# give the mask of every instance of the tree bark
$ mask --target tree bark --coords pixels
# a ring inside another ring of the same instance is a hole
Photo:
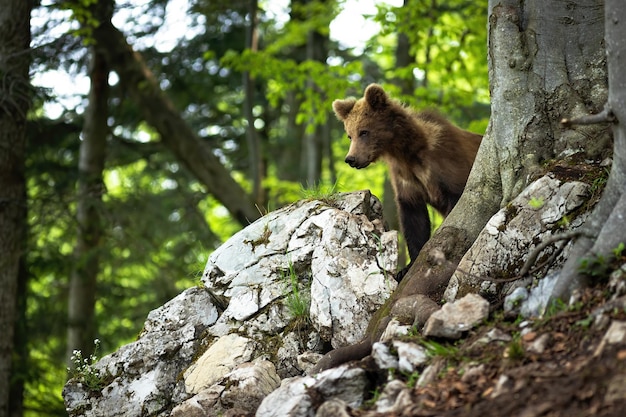
[[[83,357],[88,357],[93,351],[96,330],[94,314],[95,309],[97,277],[100,269],[99,260],[100,241],[103,234],[101,216],[103,186],[103,173],[106,156],[106,152],[109,85],[108,81],[109,69],[101,54],[93,52],[90,74],[91,83],[79,153],[79,171],[77,197],[77,222],[78,228],[76,244],[74,250],[74,265],[69,282],[67,347],[66,356],[68,366],[72,367],[71,357],[74,350],[81,350]]]
[[[252,197],[255,204],[259,207],[265,206],[265,197],[263,191],[262,182],[264,174],[262,153],[260,139],[254,124],[255,118],[253,113],[255,93],[255,82],[249,71],[245,71],[243,75],[244,99],[244,114],[248,123],[246,134],[249,154],[250,176],[252,183]],[[258,51],[258,37],[257,22],[258,4],[257,0],[249,0],[248,5],[248,13],[250,21],[246,31],[246,47],[254,52]]]
[[[13,359],[12,363],[9,405],[9,415],[12,417],[21,417],[24,413],[24,389],[29,373],[29,345],[28,347],[29,336],[27,316],[28,278],[29,275],[26,264],[26,256],[23,254],[20,260],[16,298],[16,315],[14,333],[14,343],[12,355]],[[28,226],[25,225],[26,233],[28,235]]]
[[[609,141],[606,129],[596,126],[585,126],[566,132],[560,125],[561,118],[567,113],[578,115],[601,108],[606,98],[606,76],[603,44],[602,7],[593,0],[581,0],[565,3],[544,2],[539,0],[494,0],[489,2],[489,72],[492,97],[492,115],[464,192],[456,206],[421,251],[417,259],[387,303],[375,314],[368,328],[368,336],[375,341],[381,333],[391,307],[399,299],[407,295],[423,294],[436,301],[441,300],[452,273],[491,216],[515,197],[528,183],[532,175],[540,169],[540,164],[568,150],[582,148],[591,156],[596,156]],[[596,143],[589,143],[588,137],[593,137]]]
[[[552,300],[560,299],[567,301],[575,290],[588,284],[588,277],[581,273],[579,268],[581,258],[601,256],[608,260],[613,257],[613,250],[621,243],[626,243],[626,223],[623,218],[626,214],[626,195],[624,191],[626,179],[626,75],[623,70],[626,64],[626,9],[620,0],[606,0],[604,17],[608,75],[608,100],[605,108],[614,120],[612,127],[614,143],[613,161],[609,178],[601,199],[584,228],[585,233],[580,236],[561,272],[559,278],[551,296]]]
[[[541,164],[568,151],[582,149],[591,157],[601,155],[610,140],[605,128],[596,126],[582,126],[573,130],[565,130],[559,125],[562,117],[569,114],[579,115],[600,110],[606,99],[606,74],[603,44],[602,6],[594,0],[580,0],[568,3],[517,0],[489,1],[489,73],[492,97],[492,115],[464,193],[456,206],[435,235],[444,236],[446,229],[455,229],[465,237],[463,246],[454,248],[455,259],[448,259],[457,263],[492,215],[509,202],[527,185],[532,175],[541,169]],[[438,239],[434,239],[430,246],[437,248]]]
[[[383,194],[383,213],[389,229],[400,230],[398,210],[394,196],[394,192],[388,174],[385,175]],[[395,65],[397,69],[406,68],[416,65],[416,57],[411,53],[409,36],[404,32],[400,30],[397,34],[397,43],[395,53]],[[415,79],[412,72],[410,76],[398,76],[394,79],[394,83],[400,87],[401,94],[408,96],[414,94],[415,86]],[[400,270],[411,261],[407,259],[407,251],[404,236],[400,235],[399,240],[398,269]],[[411,27],[409,22],[404,22],[399,28]],[[409,0],[404,0],[403,5],[405,9],[409,7]],[[405,13],[403,18],[408,19],[409,14]]]
[[[30,54],[29,50],[30,38],[30,13],[32,5],[30,1],[20,0],[7,0],[0,10],[0,255],[0,417],[9,416],[9,408],[14,341],[20,260],[24,255],[26,239],[26,192],[25,169],[26,120],[31,101],[29,77]]]
[[[303,156],[306,163],[307,170],[306,175],[306,182],[305,186],[314,186],[320,182],[322,166],[323,146],[322,129],[311,120],[308,127],[304,137],[305,146],[302,150],[307,153]],[[323,49],[320,44],[323,40],[319,34],[312,30],[307,34],[306,55],[306,59],[312,61],[317,60],[318,56],[318,50]],[[308,80],[306,88],[309,94],[315,94],[316,88],[313,80]]]
[[[141,110],[146,121],[158,131],[164,144],[198,179],[216,199],[222,203],[235,219],[244,226],[260,217],[260,214],[243,188],[237,183],[208,146],[196,135],[182,118],[171,102],[163,93],[153,75],[139,54],[133,51],[122,34],[112,24],[109,20],[99,19],[100,25],[93,30],[97,53],[102,54],[110,68],[118,74],[120,81]]]
[[[282,180],[304,183],[306,182],[305,161],[303,160],[304,152],[302,151],[304,142],[300,139],[304,136],[304,126],[297,123],[297,117],[299,110],[300,102],[295,91],[291,91],[286,95],[285,104],[288,109],[286,117],[286,128],[285,137],[281,139],[280,145],[276,150],[280,153],[275,162],[277,166],[276,173],[277,177]]]
[[[305,130],[303,139],[304,145],[302,148],[302,162],[306,168],[304,186],[314,186],[320,183],[322,176],[322,170],[325,151],[330,148],[330,133],[328,120],[324,125],[318,125],[314,120],[310,120]],[[307,34],[305,52],[305,61],[311,61],[324,62],[328,56],[327,45],[328,35],[320,33],[319,28],[310,28]],[[317,20],[321,11],[309,9],[305,6],[312,3],[308,0],[303,0],[295,3],[300,3],[308,14],[302,16],[299,12],[291,15],[292,20]],[[305,94],[312,95],[322,94],[316,85],[313,79],[309,79],[304,87],[306,91]],[[326,111],[326,109],[314,109],[314,111]],[[326,0],[319,2],[327,5]]]

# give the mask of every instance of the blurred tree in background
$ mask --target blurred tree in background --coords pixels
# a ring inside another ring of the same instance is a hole
[[[361,96],[366,85],[377,81],[414,108],[436,108],[462,126],[483,133],[489,116],[486,46],[487,2],[466,0],[432,1],[407,0],[398,5],[382,2],[364,20],[379,25],[365,45],[347,46],[337,41],[330,29],[349,2],[331,0],[255,1],[95,0],[47,1],[35,6],[32,17],[31,79],[35,85],[46,84],[46,77],[55,77],[55,89],[38,87],[29,119],[26,158],[29,227],[26,255],[26,284],[21,294],[26,300],[23,323],[27,337],[15,348],[30,353],[16,369],[13,381],[23,380],[24,415],[65,415],[60,392],[66,378],[67,352],[79,347],[88,358],[94,337],[101,341],[99,356],[135,339],[148,312],[196,283],[209,253],[236,231],[263,214],[301,198],[301,189],[316,186],[346,191],[368,188],[388,204],[394,196],[384,190],[385,167],[380,163],[364,171],[351,170],[343,161],[348,145],[342,126],[332,116],[331,101],[351,95]],[[87,320],[78,345],[67,340],[75,320]],[[90,294],[72,291],[71,281],[90,275]],[[162,35],[167,16],[183,7],[187,13]],[[88,148],[95,137],[101,147],[89,158]],[[72,311],[70,306],[79,299],[88,305]],[[359,25],[339,28],[349,32],[364,31]],[[91,92],[79,87],[91,78]],[[16,407],[12,415],[22,415]]]

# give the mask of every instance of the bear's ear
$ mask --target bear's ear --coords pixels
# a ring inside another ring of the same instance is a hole
[[[346,99],[344,100],[337,100],[333,101],[332,106],[334,111],[336,115],[339,120],[344,121],[352,110],[356,102],[356,99]]]
[[[364,95],[366,101],[372,109],[376,110],[380,110],[386,108],[389,99],[386,93],[380,85],[374,84],[370,84],[366,89]]]

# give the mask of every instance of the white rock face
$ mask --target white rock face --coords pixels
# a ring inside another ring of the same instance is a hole
[[[460,262],[447,287],[444,297],[448,302],[464,296],[469,293],[478,293],[488,298],[501,294],[509,294],[517,287],[527,285],[529,280],[520,280],[500,285],[490,278],[499,279],[516,277],[526,260],[518,258],[520,253],[529,253],[544,240],[557,233],[561,227],[569,223],[566,229],[574,229],[581,224],[585,216],[569,221],[568,217],[586,201],[589,186],[583,182],[573,181],[563,183],[547,174],[530,185],[508,205],[493,216]],[[566,240],[550,246],[540,253],[538,260],[544,260],[555,252],[556,248],[564,248],[556,263],[567,256],[569,246]]]
[[[334,348],[356,343],[362,338],[373,310],[370,306],[381,306],[390,294],[390,290],[395,289],[396,283],[392,276],[391,271],[381,270],[378,264],[377,252],[379,247],[374,237],[376,231],[371,223],[366,227],[350,220],[349,215],[345,212],[340,215],[334,215],[327,211],[312,219],[313,224],[323,230],[319,244],[315,246],[312,256],[311,313],[311,321],[321,335],[323,340],[330,341]],[[382,234],[380,248],[382,256],[385,248],[394,246],[396,237],[394,233]],[[349,241],[346,237],[358,233],[362,234],[359,239]]]
[[[310,303],[309,318],[315,332],[306,334],[305,346],[284,345],[279,349],[288,352],[293,361],[276,364],[280,376],[297,375],[292,371],[296,363],[293,359],[304,350],[317,350],[322,342],[329,342],[335,348],[358,342],[363,336],[370,317],[395,289],[396,283],[393,277],[397,263],[397,232],[385,232],[381,221],[380,204],[368,191],[341,195],[332,206],[316,200],[301,202],[269,214],[238,233],[210,256],[202,279],[204,284],[214,293],[230,300],[226,309],[210,332],[218,337],[226,334],[240,322],[246,334],[280,334],[292,318],[284,303],[291,291],[290,275],[295,273],[299,292],[306,295]]]
[[[399,380],[391,380],[385,387],[380,397],[376,402],[375,406],[377,412],[381,413],[388,412],[392,411],[396,406],[396,402],[401,393],[404,392],[410,391],[407,387],[405,383]]]
[[[268,214],[235,235],[210,256],[202,278],[204,288],[190,288],[161,308],[150,313],[138,340],[101,359],[96,366],[108,383],[101,392],[91,393],[77,380],[70,380],[63,391],[69,416],[219,416],[231,409],[246,413],[254,412],[263,397],[277,387],[281,378],[303,374],[297,358],[312,357],[329,341],[335,348],[360,340],[371,316],[396,288],[396,282],[392,277],[397,265],[397,234],[383,230],[381,203],[367,191],[338,195],[330,204],[316,200],[300,202]],[[304,381],[316,385],[323,395],[336,396],[349,404],[359,404],[366,378],[361,370],[343,370],[340,375],[328,374],[323,381],[313,379]],[[309,308],[295,316],[294,298]],[[294,395],[304,388],[293,386]],[[354,378],[355,385],[346,382],[346,378]]]
[[[626,344],[626,322],[622,321],[612,321],[610,327],[606,332],[600,344],[594,353],[595,356],[599,356],[606,347],[608,345],[622,344]]]
[[[225,386],[227,387],[220,400],[224,406],[233,408],[236,407],[243,409],[249,412],[254,412],[263,399],[273,391],[280,386],[280,379],[277,374],[274,366],[272,362],[266,360],[262,360],[254,363],[247,362],[239,366],[225,376]]]

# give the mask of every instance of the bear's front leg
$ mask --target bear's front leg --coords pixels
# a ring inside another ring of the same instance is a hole
[[[421,199],[398,199],[397,201],[399,218],[403,234],[408,248],[410,259],[410,263],[404,268],[396,274],[396,279],[399,283],[408,271],[424,245],[430,237],[430,230],[431,226],[427,206],[425,202]]]

